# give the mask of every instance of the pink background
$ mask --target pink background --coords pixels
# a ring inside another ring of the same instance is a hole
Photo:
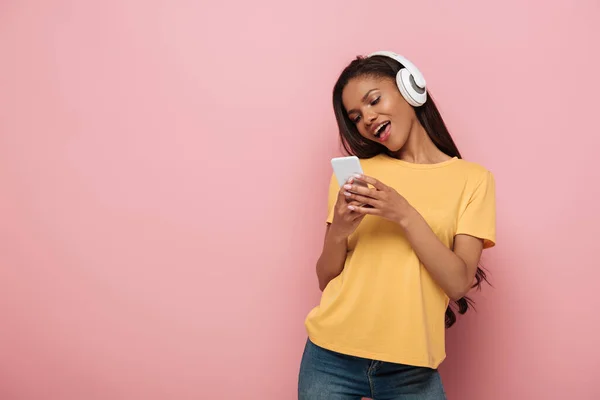
[[[441,368],[450,400],[600,399],[597,375],[600,368],[598,300],[599,172],[597,161],[600,138],[598,127],[600,5],[596,0],[562,1],[443,2],[353,1],[320,2],[244,1],[4,1],[0,3],[0,302],[0,399],[295,399],[298,366],[305,339],[303,319],[319,297],[314,267],[322,241],[330,157],[339,150],[329,96],[337,74],[355,55],[388,48],[406,55],[421,67],[464,156],[493,170],[498,186],[498,247],[484,255],[494,286],[477,295],[478,307],[448,333],[448,359]]]

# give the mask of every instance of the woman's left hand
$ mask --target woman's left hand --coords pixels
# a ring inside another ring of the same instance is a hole
[[[355,180],[361,181],[369,184],[374,187],[369,188],[354,184],[348,184],[344,186],[346,197],[366,205],[367,206],[357,206],[349,205],[348,207],[353,211],[364,214],[376,215],[401,225],[410,214],[413,209],[406,199],[394,189],[380,182],[376,179],[368,176],[361,175],[356,177]]]

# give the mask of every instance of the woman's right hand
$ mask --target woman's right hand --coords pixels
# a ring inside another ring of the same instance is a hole
[[[349,205],[358,206],[361,204],[356,201],[349,201],[346,195],[345,196],[346,189],[342,186],[338,194],[337,200],[334,209],[334,214],[332,223],[330,229],[330,233],[340,240],[345,240],[354,232],[366,214],[359,213],[348,208]],[[352,183],[353,179],[351,178],[348,183]]]

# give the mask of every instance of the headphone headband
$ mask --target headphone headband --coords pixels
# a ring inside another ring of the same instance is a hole
[[[419,107],[426,103],[427,97],[426,82],[423,76],[419,70],[414,64],[404,57],[391,51],[379,51],[372,53],[367,57],[378,56],[382,56],[390,58],[400,63],[402,66],[396,75],[396,83],[402,95],[409,104],[415,107]]]
[[[426,82],[423,75],[415,65],[410,61],[404,57],[396,53],[389,51],[377,51],[368,55],[368,57],[377,56],[385,56],[391,58],[395,60],[404,66],[412,75],[415,82],[420,88],[424,89],[426,86]]]

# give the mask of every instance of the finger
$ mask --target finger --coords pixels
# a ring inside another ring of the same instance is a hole
[[[345,183],[345,184],[340,187],[338,193],[338,199],[341,197],[345,197],[344,195],[347,190],[346,189],[347,186],[351,185],[355,182],[356,178],[357,177],[350,177]]]
[[[345,211],[344,214],[344,218],[348,220],[349,221],[354,221],[358,218],[365,216],[349,208],[350,206],[347,206]],[[363,205],[357,202],[354,202],[351,206],[355,209],[359,208]],[[368,206],[366,207],[370,207],[372,206]]]
[[[354,193],[355,194],[361,194],[359,195],[370,197],[374,199],[380,199],[380,194],[378,190],[365,187],[358,185],[348,185],[348,184],[343,187],[346,191],[345,195],[348,196],[348,192],[350,194]]]
[[[377,189],[378,190],[384,191],[388,189],[388,186],[382,183],[376,179],[372,177],[364,175],[362,175],[357,179],[359,179],[371,185]]]
[[[346,194],[346,190],[342,187],[338,193],[336,204],[338,206],[344,208],[348,205],[351,200]]]
[[[357,221],[362,219],[367,215],[365,214],[360,213],[353,211],[352,211],[352,217],[353,215],[352,221]]]
[[[355,212],[350,209],[349,206],[358,207],[360,207],[360,203],[352,200],[345,197],[345,204],[343,205],[340,204],[340,214],[345,218],[351,220],[353,219]]]
[[[380,210],[376,208],[366,207],[365,206],[359,207],[353,206],[349,206],[351,211],[355,212],[353,213],[361,214],[361,216],[368,215],[378,215],[380,214]]]
[[[364,204],[372,206],[376,206],[380,203],[379,202],[378,200],[367,196],[364,196],[352,193],[348,193],[346,196],[350,199],[356,201],[361,204]]]
[[[365,214],[362,214],[356,211],[354,211],[364,205],[359,202],[355,201],[351,201],[347,206],[346,208],[346,212],[345,217],[349,221],[356,221],[360,219],[364,218]],[[350,207],[354,207],[354,210],[350,209]],[[367,205],[364,207],[372,207],[368,205]]]

